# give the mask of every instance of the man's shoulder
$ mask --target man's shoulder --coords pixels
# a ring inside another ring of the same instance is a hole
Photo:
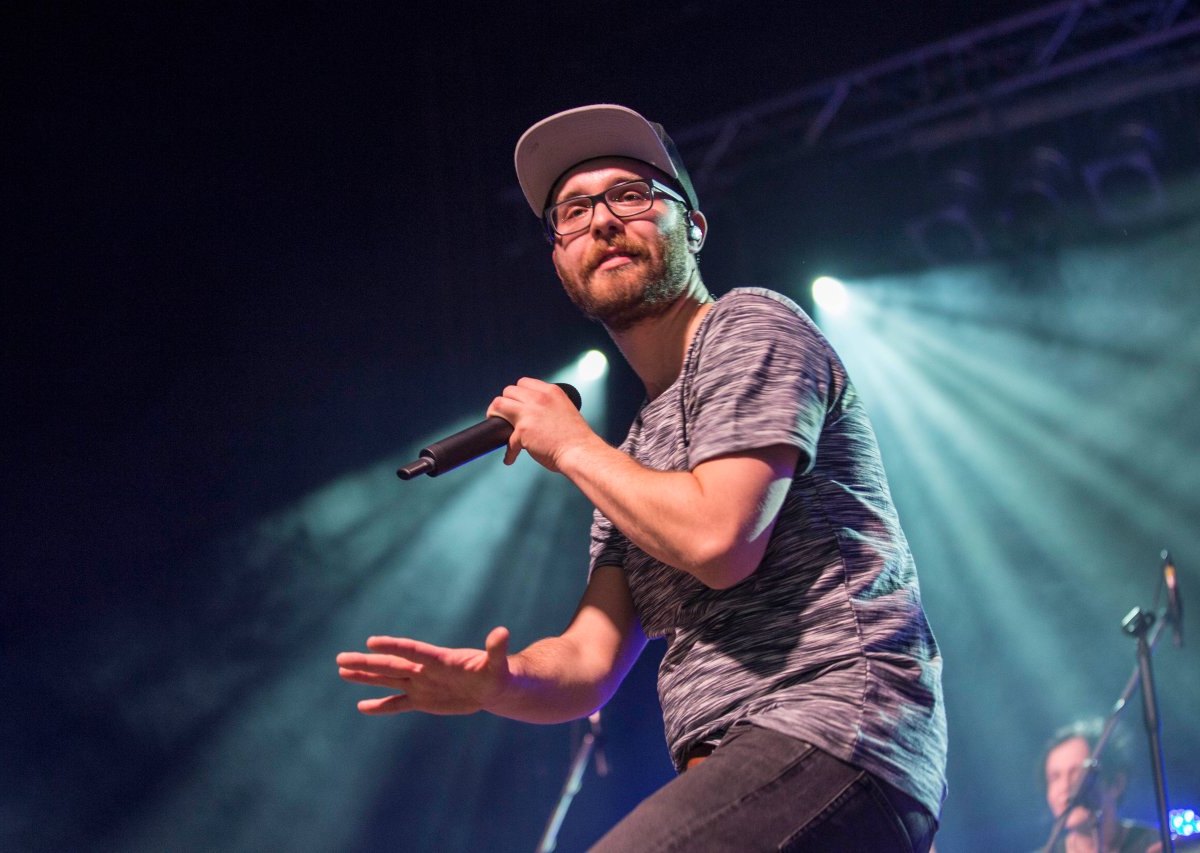
[[[808,329],[815,331],[816,326],[806,312],[794,301],[786,295],[766,288],[754,287],[740,287],[729,290],[716,301],[707,324],[712,328],[725,328],[750,323],[761,323],[766,326],[797,331]]]
[[[772,341],[794,341],[798,351],[824,353],[830,349],[828,342],[812,318],[794,301],[786,295],[766,288],[754,287],[739,287],[731,290],[719,298],[709,316],[705,318],[699,338],[720,350],[733,349],[742,356],[754,351],[756,342],[764,348]]]
[[[1150,847],[1160,840],[1159,833],[1155,826],[1130,820],[1121,820],[1122,842],[1119,849],[1121,853],[1144,853]]]
[[[762,287],[736,287],[727,292],[717,300],[716,307],[728,310],[735,307],[747,310],[753,310],[757,308],[761,310],[768,310],[772,309],[772,304],[786,308],[789,312],[802,316],[807,316],[801,307],[793,300],[784,294]]]

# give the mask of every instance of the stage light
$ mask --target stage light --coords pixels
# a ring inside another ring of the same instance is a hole
[[[953,265],[982,259],[988,255],[990,248],[972,212],[962,205],[954,205],[936,211],[930,214],[910,221],[906,227],[906,232],[920,255],[931,266]]]
[[[813,281],[811,289],[814,301],[821,311],[831,316],[837,316],[843,314],[848,307],[849,297],[844,285],[840,280],[829,276],[821,276]]]
[[[1162,213],[1166,208],[1166,197],[1161,182],[1150,155],[1145,152],[1132,152],[1120,156],[1093,161],[1085,165],[1083,171],[1084,181],[1102,219],[1112,224],[1120,224],[1140,221]]]
[[[1169,821],[1172,834],[1177,837],[1189,837],[1200,833],[1200,816],[1192,809],[1179,809],[1170,811]]]
[[[957,164],[944,170],[932,181],[927,193],[927,210],[906,222],[905,232],[920,257],[930,266],[956,265],[980,260],[989,255],[991,248],[983,230],[988,205],[982,168],[977,162]]]
[[[1072,164],[1064,153],[1051,145],[1042,144],[1033,148],[1026,159],[1015,170],[999,217],[1018,246],[1046,246],[1056,242],[1060,234],[1066,197],[1072,177]]]
[[[1110,224],[1121,225],[1143,221],[1165,213],[1167,209],[1167,200],[1156,161],[1161,157],[1162,144],[1156,131],[1143,123],[1134,121],[1126,123],[1116,130],[1108,144],[1109,155],[1100,157],[1083,165],[1082,172],[1084,183],[1102,220]]]
[[[592,349],[584,353],[579,359],[578,368],[580,380],[589,382],[600,379],[607,373],[608,365],[607,357],[598,350]]]

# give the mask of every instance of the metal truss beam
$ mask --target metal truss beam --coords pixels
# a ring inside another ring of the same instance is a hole
[[[1034,125],[1167,92],[1200,87],[1200,0],[1063,0],[941,41],[723,116],[675,135],[688,160],[701,164],[695,177],[702,184],[713,183],[728,162],[747,156],[764,142],[798,156],[826,151],[855,150],[876,158],[907,151],[931,151],[973,138],[1001,135]]]

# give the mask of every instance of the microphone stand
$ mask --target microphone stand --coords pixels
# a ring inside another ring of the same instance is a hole
[[[1150,646],[1146,639],[1146,635],[1156,621],[1154,615],[1145,613],[1139,608],[1134,608],[1122,622],[1123,631],[1137,639],[1138,670],[1142,691],[1143,719],[1147,734],[1159,816],[1159,827],[1163,853],[1170,853],[1174,850],[1170,832],[1168,799],[1161,741],[1161,729],[1154,681]]]
[[[537,853],[552,853],[556,847],[558,833],[575,796],[581,788],[582,778],[591,757],[595,752],[597,773],[601,776],[607,775],[608,770],[602,749],[604,736],[600,724],[600,712],[596,711],[588,717],[589,729],[584,734],[575,750],[566,779],[562,788],[558,802],[546,826],[537,848]]]
[[[1050,853],[1062,835],[1070,813],[1088,797],[1095,782],[1100,758],[1129,700],[1139,685],[1143,686],[1143,705],[1148,731],[1154,721],[1151,747],[1155,768],[1156,792],[1159,796],[1160,834],[1163,839],[1162,853],[1169,853],[1173,850],[1167,817],[1165,781],[1161,760],[1161,747],[1158,736],[1157,704],[1154,694],[1150,656],[1166,622],[1135,608],[1122,621],[1123,630],[1138,638],[1138,659],[1133,672],[1113,707],[1091,752],[1083,767],[1083,774],[1066,807],[1055,821],[1049,838],[1042,849],[1042,853]]]

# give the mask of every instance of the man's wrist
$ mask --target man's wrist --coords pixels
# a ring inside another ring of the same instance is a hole
[[[507,659],[508,667],[508,673],[500,682],[492,693],[480,702],[480,710],[497,715],[503,716],[503,710],[508,703],[510,693],[513,689],[519,677],[514,669],[515,655],[509,655]]]
[[[608,444],[596,434],[592,433],[587,436],[562,448],[555,460],[555,465],[559,472],[571,479],[586,467],[588,459],[595,454],[597,448],[609,448]]]

